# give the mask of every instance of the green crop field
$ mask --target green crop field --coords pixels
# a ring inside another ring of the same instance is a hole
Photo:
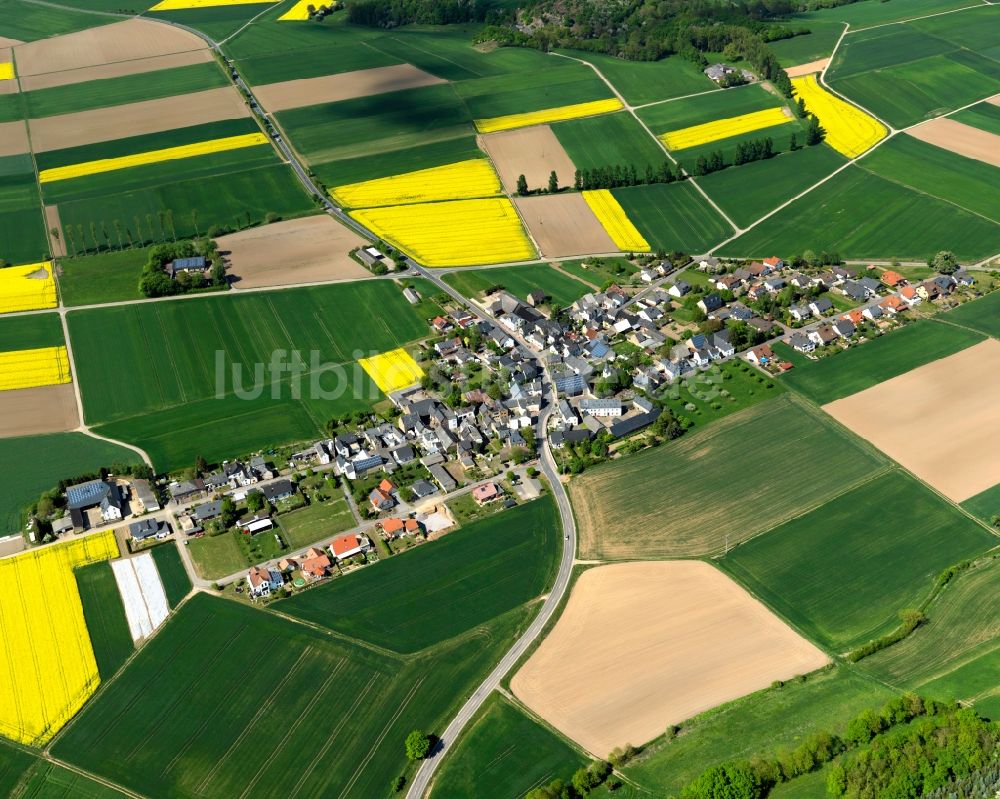
[[[560,778],[567,781],[576,769],[587,764],[588,759],[557,735],[528,716],[521,708],[495,692],[487,701],[442,765],[434,783],[433,795],[438,799],[508,799],[513,796],[520,797],[532,789]]]
[[[772,142],[772,148],[775,153],[791,152],[791,137],[795,137],[796,148],[802,148],[805,142],[807,125],[801,119],[790,119],[784,123],[692,147],[671,151],[675,158],[682,163],[687,171],[693,174],[698,157],[702,156],[709,159],[714,152],[721,152],[727,164],[734,164],[738,145],[770,138]]]
[[[413,728],[439,733],[459,703],[507,648],[528,615],[524,608],[493,621],[484,627],[412,659],[377,652],[237,602],[196,594],[69,725],[52,748],[57,757],[154,798],[186,795],[237,796],[254,792],[369,798],[387,793],[390,779],[407,769],[402,740]]]
[[[718,88],[694,63],[680,56],[664,58],[658,61],[630,61],[605,54],[568,50],[563,52],[570,57],[579,58],[592,64],[616,87],[629,104],[638,105],[714,90]]]
[[[810,21],[803,26],[810,30],[810,34],[800,35],[791,38],[770,42],[769,47],[784,68],[814,61],[830,56],[844,28],[844,24],[833,21]],[[791,27],[799,27],[794,22]]]
[[[25,751],[0,742],[0,793],[9,799],[83,799],[124,799],[125,795],[114,788],[95,781],[83,775],[35,756]]]
[[[64,338],[61,323],[57,313],[44,313],[22,316],[0,317],[0,352],[58,346],[64,344]]]
[[[842,258],[891,258],[922,260],[943,249],[952,250],[959,259],[973,261],[991,256],[1000,250],[1000,226],[982,217],[960,209],[946,202],[920,194],[855,166],[850,167],[722,248],[718,254],[723,256],[762,257],[776,253],[786,256],[808,249],[838,253]]]
[[[942,317],[942,321],[946,321],[979,331],[995,338],[1000,338],[1000,292],[994,292],[984,297],[962,305]]]
[[[63,303],[68,306],[74,306],[141,299],[138,283],[149,254],[143,248],[98,253],[93,255],[59,259],[58,281]],[[137,227],[133,220],[131,227]]]
[[[192,586],[174,543],[155,546],[151,552],[161,579],[170,608],[174,609],[191,590]]]
[[[340,497],[328,502],[314,502],[308,506],[277,517],[288,546],[293,549],[310,545],[325,537],[333,538],[336,534],[355,526],[355,519],[345,498]]]
[[[824,146],[803,147],[805,148],[770,159],[733,167],[699,178],[699,184],[720,207],[739,225],[747,226],[833,172],[845,163],[845,158],[831,148]]]
[[[892,331],[864,344],[816,361],[801,359],[794,368],[781,378],[788,386],[820,405],[851,395],[935,360],[955,353],[981,341],[983,337],[976,332],[927,320],[918,320],[901,329]]]
[[[553,59],[546,69],[532,74],[529,82],[524,74],[497,75],[458,82],[453,84],[458,95],[464,102],[473,118],[485,118],[532,111],[612,97],[611,89],[587,66],[563,59]]]
[[[23,41],[32,41],[94,27],[116,21],[109,17],[100,17],[90,14],[64,9],[42,6],[20,0],[0,0],[0,17],[3,21],[3,36]]]
[[[48,257],[49,244],[43,219],[41,201],[39,196],[30,155],[0,156],[0,259],[12,264],[37,262]]]
[[[657,135],[695,125],[784,105],[779,97],[766,91],[758,83],[673,101],[644,108],[638,112],[640,117]]]
[[[987,522],[992,523],[994,518],[1000,515],[1000,484],[984,491],[961,503],[963,508],[974,515]]]
[[[876,709],[894,694],[889,688],[847,667],[826,670],[810,675],[803,682],[791,681],[781,687],[764,690],[715,709],[684,723],[681,734],[670,742],[662,740],[653,743],[642,757],[624,769],[625,775],[644,789],[643,795],[665,796],[678,795],[683,787],[712,765],[751,758],[755,755],[771,755],[777,750],[793,748],[814,732],[828,730],[842,733],[851,719],[864,709]]]
[[[226,38],[234,33],[259,14],[269,9],[271,2],[229,5],[210,7],[151,12],[150,17],[166,20],[195,29],[218,41]]]
[[[550,297],[551,302],[566,307],[593,289],[579,281],[560,272],[548,265],[529,265],[487,269],[483,270],[466,269],[446,275],[443,280],[470,298],[476,296],[488,288],[499,285],[523,300],[531,290],[541,289]]]
[[[76,569],[75,574],[87,627],[101,679],[108,680],[125,662],[134,651],[134,647],[124,609],[112,568],[107,560]]]
[[[284,613],[399,652],[410,653],[463,633],[538,596],[552,580],[558,561],[560,528],[554,503],[547,497],[472,523],[432,543],[413,549],[366,569],[297,594],[276,606]],[[348,603],[352,608],[350,613],[343,612]]]
[[[552,125],[552,129],[570,158],[578,169],[590,169],[619,164],[624,165],[634,165],[641,176],[647,165],[657,167],[667,159],[663,150],[630,113],[621,112],[612,114],[566,121]]]
[[[914,18],[972,6],[976,4],[977,0],[908,0],[904,3],[882,2],[878,0],[865,1],[798,15],[794,18],[810,21],[827,21],[832,20],[849,23],[852,30],[859,30],[867,27],[902,21]]]
[[[580,557],[609,559],[666,558],[722,553],[727,545],[733,546],[826,501],[888,467],[885,460],[873,450],[859,444],[824,414],[786,396],[751,407],[654,449],[590,469],[570,482],[569,489],[580,531]],[[749,474],[761,475],[759,479],[747,480]],[[645,498],[641,504],[635,502],[636,495]]]
[[[955,49],[949,42],[929,35],[910,25],[903,24],[881,27],[862,33],[855,33],[845,37],[829,70],[830,80],[839,80],[869,71],[887,69],[899,64],[949,52]]]
[[[702,252],[732,234],[732,229],[696,190],[691,184],[682,183],[646,185],[612,190],[614,195],[629,218],[655,250],[673,251],[678,250],[691,253]]]
[[[17,469],[10,469],[0,488],[0,530],[4,533],[16,533],[22,528],[24,509],[35,501],[42,492],[55,488],[61,479],[70,478],[117,464],[133,464],[139,462],[139,457],[130,450],[78,433],[60,433],[56,434],[0,439],[0,463],[17,465]]]
[[[331,187],[390,176],[487,156],[477,147],[475,135],[461,137],[382,153],[376,158],[361,156],[317,164],[314,170],[319,179]]]
[[[996,134],[1000,136],[1000,106],[987,102],[978,104],[952,115],[953,120]]]
[[[837,652],[852,648],[891,630],[898,624],[898,611],[917,606],[930,592],[935,577],[948,566],[982,552],[998,542],[994,537],[910,476],[897,470],[874,479],[732,550],[721,562],[722,567],[817,643]]]
[[[38,118],[174,96],[226,86],[229,82],[216,63],[204,63],[170,69],[74,84],[27,92],[23,94],[29,118]]]

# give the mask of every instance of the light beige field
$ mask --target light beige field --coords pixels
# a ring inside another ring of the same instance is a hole
[[[940,117],[921,124],[908,130],[908,134],[920,140],[967,157],[1000,167],[1000,136],[990,132],[944,117]]]
[[[46,223],[46,228],[50,243],[50,247],[53,257],[63,257],[67,255],[66,245],[64,239],[65,234],[61,223],[58,206],[56,205],[49,205],[44,207],[44,212]],[[52,234],[53,228],[58,232],[58,236]]]
[[[787,68],[785,70],[789,78],[796,77],[813,73],[820,72],[828,65],[830,58],[826,58]]]
[[[666,728],[714,707],[793,676],[815,670],[829,662],[827,655],[797,634],[730,578],[703,561],[650,561],[599,566],[583,573],[573,588],[565,610],[550,633],[511,681],[512,692],[529,708],[592,753],[603,758],[617,745],[644,743],[662,734]]]
[[[207,46],[205,42],[193,34],[172,26],[137,18],[20,45],[15,50],[19,75],[28,76],[86,68],[196,50],[204,50]]]
[[[0,391],[0,438],[75,430],[80,424],[74,389],[71,383],[25,389]]]
[[[443,83],[447,82],[408,63],[342,73],[314,78],[292,80],[254,87],[254,93],[263,107],[273,112],[306,106],[392,92]]]
[[[203,49],[120,62],[30,76],[19,78],[24,91],[30,91],[124,76],[151,72],[213,61],[210,50]]]
[[[227,86],[200,92],[61,115],[29,120],[32,147],[36,153],[67,148],[224,120],[250,117],[250,111],[235,87]]]
[[[867,440],[949,498],[958,503],[1000,483],[1000,430],[997,401],[1000,396],[1000,341],[989,339],[953,355],[935,361],[846,398],[824,405],[824,410],[847,427]]]
[[[230,266],[230,273],[239,279],[234,285],[236,289],[286,285],[315,282],[371,278],[371,274],[348,256],[349,250],[367,243],[355,233],[325,214],[280,222],[238,232],[217,239],[220,251],[230,253],[226,256]]]
[[[27,129],[23,121],[0,123],[0,157],[28,153],[30,148]]]
[[[541,125],[478,136],[480,147],[488,153],[508,193],[515,193],[519,175],[524,174],[530,189],[547,188],[550,171],[556,171],[561,186],[572,185],[576,167],[548,125]]]
[[[24,44],[21,40],[14,39],[8,37],[0,36],[0,48],[11,48],[17,45]]]
[[[561,194],[514,198],[514,203],[543,255],[555,258],[596,253],[612,252],[618,249],[580,193]]]
[[[4,79],[0,81],[0,95],[16,94],[19,90],[18,80],[14,79]],[[9,63],[13,60],[11,47],[4,45],[4,40],[0,36],[0,63]]]

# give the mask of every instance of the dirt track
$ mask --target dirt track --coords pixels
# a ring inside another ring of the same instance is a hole
[[[129,61],[182,52],[205,49],[207,45],[198,37],[174,27],[142,19],[136,18],[61,36],[43,39],[18,46],[15,51],[20,76],[30,76]]]
[[[600,758],[617,745],[645,743],[663,733],[666,728],[723,703],[768,686],[771,682],[815,670],[829,662],[825,654],[797,634],[731,579],[702,561],[652,561],[599,566],[581,575],[556,626],[511,681],[512,693],[548,722]]]
[[[49,205],[44,207],[44,211],[46,222],[47,233],[50,241],[50,247],[53,257],[63,257],[67,255],[66,247],[64,237],[65,234],[61,223],[58,206],[56,205]],[[59,232],[58,237],[54,236],[51,231],[54,229]]]
[[[530,189],[547,188],[550,172],[555,170],[562,186],[572,185],[576,167],[548,125],[542,125],[478,136],[479,144],[490,156],[507,192],[515,193],[519,175],[524,174]]]
[[[228,86],[195,93],[62,115],[29,120],[32,146],[35,152],[43,152],[208,123],[215,121],[250,117],[250,112],[239,93],[234,87]]]
[[[961,502],[1000,483],[1000,428],[997,424],[997,399],[1000,395],[1000,341],[989,339],[951,356],[935,361],[848,397],[823,406],[825,411],[954,501]]]
[[[0,392],[0,438],[75,430],[80,423],[73,384],[56,385]]]
[[[192,51],[81,68],[32,76],[22,76],[20,82],[24,91],[30,91],[60,86],[150,72],[209,62],[213,60],[209,50],[193,50]]]
[[[830,58],[826,58],[786,68],[785,70],[789,78],[796,77],[813,73],[820,72],[828,65]]]
[[[256,86],[253,93],[265,109],[273,112],[367,96],[438,84],[447,82],[408,63],[342,73],[314,78],[293,80]]]
[[[922,141],[979,161],[1000,167],[1000,136],[984,130],[958,122],[949,118],[942,117],[924,123],[908,130],[908,134]]]
[[[580,193],[563,194],[518,198],[513,199],[517,208],[543,255],[557,258],[614,251],[618,249]]]
[[[13,121],[15,122],[0,123],[0,157],[29,153],[29,141],[26,126],[22,121]]]
[[[220,251],[229,251],[230,273],[240,279],[235,284],[236,289],[286,285],[306,282],[371,278],[371,274],[348,256],[349,250],[366,243],[363,239],[327,215],[318,215],[253,228],[217,239]]]

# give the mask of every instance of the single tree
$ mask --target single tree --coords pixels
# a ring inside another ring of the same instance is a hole
[[[517,184],[516,188],[517,192],[520,196],[526,196],[529,192],[525,174],[520,174],[517,180]]]
[[[431,740],[422,730],[414,730],[405,738],[405,748],[407,757],[412,761],[422,760],[426,757],[430,750]]]
[[[251,491],[246,496],[246,500],[247,510],[252,513],[256,513],[264,508],[265,502],[264,495],[259,491]]]
[[[556,193],[559,189],[558,178],[557,174],[555,170],[550,172],[548,180],[548,189],[549,193]]]
[[[796,151],[799,147],[796,135],[795,133],[792,133],[790,137],[789,144],[789,149],[792,151]]]

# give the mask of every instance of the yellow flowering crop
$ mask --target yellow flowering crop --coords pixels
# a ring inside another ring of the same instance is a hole
[[[66,383],[72,381],[66,346],[51,347],[0,352],[0,391],[28,388]]]
[[[0,269],[0,313],[4,313],[51,308],[57,305],[56,289],[50,262],[38,263]]]
[[[804,100],[808,112],[815,115],[826,132],[825,142],[848,158],[855,158],[869,149],[887,135],[887,129],[879,121],[828,91],[818,82],[815,73],[792,79],[792,84],[797,95]]]
[[[326,4],[323,0],[300,0],[296,3],[291,8],[279,17],[277,21],[309,21],[309,6],[316,8]]]
[[[688,148],[793,121],[781,108],[772,108],[728,118],[721,119],[680,129],[663,134],[660,138],[670,150],[679,150]]]
[[[501,193],[500,179],[488,159],[470,159],[447,165],[419,170],[383,178],[339,186],[331,191],[331,196],[344,207],[361,208],[433,201],[462,199],[495,196]]]
[[[100,680],[73,569],[86,564],[119,557],[114,532],[107,531],[0,560],[0,628],[6,653],[0,660],[0,734],[24,744],[40,747],[74,716],[96,689]]]
[[[235,5],[264,4],[269,3],[273,4],[277,0],[162,0],[148,10],[153,11],[161,11],[191,9]]]
[[[624,251],[647,251],[651,249],[649,244],[627,216],[624,210],[609,189],[605,189],[582,191],[585,200],[608,234],[619,248]]]
[[[427,266],[449,266],[480,265],[532,259],[537,255],[525,233],[513,204],[507,198],[493,198],[383,207],[353,211],[350,215],[382,238],[408,253]]]
[[[607,99],[574,104],[552,108],[491,118],[474,120],[477,132],[486,133],[548,123],[618,111],[624,106],[616,97]]]
[[[358,360],[360,364],[380,389],[385,394],[405,388],[419,382],[425,373],[405,349],[399,348],[381,354]]]
[[[75,178],[172,160],[181,159],[248,147],[269,144],[267,136],[259,132],[214,139],[196,143],[112,158],[95,160],[78,164],[41,170],[39,174],[39,183],[46,183]]]
[[[14,64],[10,62],[0,62],[0,80],[10,80],[15,78],[15,73]]]

